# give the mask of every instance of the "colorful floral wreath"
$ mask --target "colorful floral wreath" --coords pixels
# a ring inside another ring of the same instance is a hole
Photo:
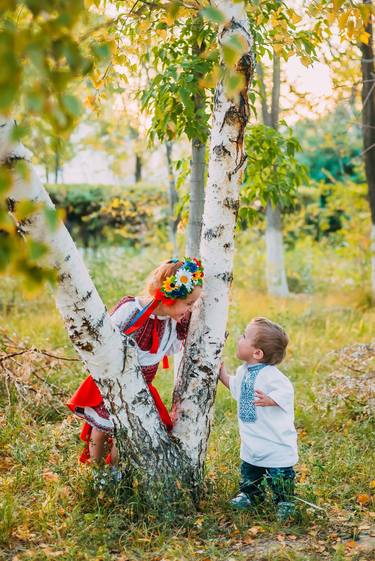
[[[167,305],[172,305],[176,299],[185,299],[190,294],[196,286],[203,286],[204,271],[201,262],[195,258],[185,258],[183,264],[178,269],[174,275],[166,278],[161,288],[155,292],[155,299],[156,299]],[[179,259],[172,259],[167,263],[178,263]]]

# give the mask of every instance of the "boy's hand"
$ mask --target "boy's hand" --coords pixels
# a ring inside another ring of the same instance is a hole
[[[219,378],[222,383],[228,388],[229,388],[229,377],[227,373],[223,362],[221,362],[219,370]]]
[[[277,406],[278,404],[266,394],[260,390],[255,390],[255,397],[254,404],[257,406]]]

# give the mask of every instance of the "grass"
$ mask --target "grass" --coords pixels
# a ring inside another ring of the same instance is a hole
[[[336,368],[337,358],[332,352],[351,344],[372,341],[375,310],[366,305],[365,290],[357,278],[357,255],[337,253],[331,247],[311,246],[308,254],[303,243],[287,256],[291,273],[307,290],[286,300],[272,299],[264,294],[261,241],[250,239],[246,231],[239,238],[228,328],[229,336],[225,350],[225,360],[230,370],[236,367],[235,340],[246,324],[255,315],[265,315],[281,323],[289,333],[291,344],[283,369],[293,382],[296,390],[296,423],[299,434],[298,496],[324,510],[313,509],[301,503],[299,519],[283,526],[277,523],[270,503],[257,513],[235,513],[228,508],[228,500],[238,488],[239,445],[235,404],[225,388],[219,387],[207,463],[207,490],[199,512],[189,512],[182,520],[162,521],[158,513],[143,513],[136,497],[120,503],[116,494],[108,495],[93,490],[91,469],[76,462],[81,445],[78,440],[79,422],[65,413],[63,406],[53,408],[51,402],[27,403],[12,392],[10,403],[5,391],[1,396],[0,431],[0,556],[13,561],[60,559],[64,561],[111,561],[234,560],[257,559],[278,561],[355,560],[372,558],[345,544],[357,538],[360,526],[371,520],[369,499],[373,477],[371,466],[373,425],[354,396],[352,406],[332,407],[326,392],[328,374]],[[1,281],[2,326],[28,344],[70,356],[75,356],[49,292],[45,290],[35,299],[27,300],[20,296],[20,287],[8,278]],[[111,306],[122,294],[139,292],[144,278],[163,255],[157,250],[111,252],[107,249],[103,252],[87,252],[86,257],[94,280],[107,305]],[[69,395],[86,374],[78,363],[60,363],[44,375]],[[171,398],[172,373],[160,371],[156,383],[166,401]],[[328,275],[322,275],[322,264],[327,266]],[[270,543],[274,549],[267,553]]]

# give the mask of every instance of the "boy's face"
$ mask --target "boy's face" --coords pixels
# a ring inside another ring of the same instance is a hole
[[[254,342],[256,334],[258,329],[256,324],[250,322],[246,328],[244,332],[239,339],[237,343],[237,358],[248,363],[256,363],[260,362],[263,358],[263,351],[255,346]]]

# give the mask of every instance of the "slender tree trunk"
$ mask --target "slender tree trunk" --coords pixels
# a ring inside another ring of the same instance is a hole
[[[369,35],[368,44],[360,43],[362,55],[361,64],[363,85],[362,86],[362,113],[364,156],[365,168],[368,187],[368,196],[370,208],[372,225],[371,230],[371,294],[373,302],[375,303],[375,73],[373,24],[373,16],[371,15],[366,30]],[[365,0],[365,4],[372,4],[372,0]]]
[[[177,242],[177,231],[178,225],[180,221],[180,215],[176,217],[175,214],[176,210],[176,206],[178,202],[178,195],[175,184],[175,179],[173,171],[172,156],[172,146],[173,146],[171,141],[167,141],[165,142],[168,172],[168,177],[169,189],[168,193],[169,197],[169,234],[170,240],[172,247],[173,257],[177,257],[178,253]]]
[[[143,167],[142,157],[138,154],[136,154],[135,169],[135,183],[137,183],[141,181],[142,177],[142,165]]]
[[[45,167],[45,170],[46,182],[48,185],[49,181],[49,168],[47,164]]]
[[[203,213],[205,193],[204,188],[205,158],[205,150],[206,146],[197,139],[193,139],[191,143],[192,151],[190,190],[190,196],[189,219],[187,232],[186,249],[187,256],[194,257],[199,257]]]
[[[265,236],[266,246],[266,280],[268,293],[274,296],[285,297],[289,295],[284,259],[284,251],[282,229],[282,216],[279,206],[274,207],[268,202],[266,209],[266,232]],[[269,110],[267,103],[267,96],[263,68],[261,63],[257,63],[257,70],[260,86],[263,123],[267,126],[277,129],[279,124],[281,71],[280,59],[274,52],[273,63],[273,78],[272,83],[271,106]]]
[[[220,29],[218,39],[220,47],[234,34],[240,33],[248,47],[248,52],[242,56],[237,69],[243,76],[245,84],[237,99],[232,99],[227,95],[221,81],[215,89],[210,152],[201,244],[201,256],[205,267],[206,275],[204,294],[192,317],[187,344],[175,388],[173,402],[174,434],[179,438],[186,453],[190,458],[199,479],[202,475],[212,417],[220,356],[224,342],[228,308],[228,296],[233,273],[234,234],[239,204],[239,187],[246,158],[243,146],[244,130],[249,117],[248,88],[254,71],[254,60],[252,54],[253,42],[249,30],[248,20],[244,4],[221,0],[214,4],[227,15],[227,23]]]
[[[194,257],[199,257],[205,194],[204,184],[205,174],[205,164],[206,144],[202,142],[199,138],[192,138],[191,145],[192,156],[191,163],[190,188],[190,195],[189,218],[185,251],[187,256]],[[195,113],[197,116],[204,106],[206,101],[204,91],[200,90],[194,96],[194,105]],[[198,58],[204,50],[204,43],[200,45],[195,41],[192,47],[193,55]],[[195,19],[195,29],[198,34],[201,29],[204,22],[200,16]]]
[[[279,206],[273,207],[271,203],[267,203],[266,214],[267,226],[265,235],[266,237],[266,276],[268,291],[272,296],[284,297],[288,295],[288,286],[285,272],[283,244],[281,222],[281,212]]]
[[[54,172],[55,178],[55,184],[59,183],[58,182],[58,176],[60,167],[60,163],[59,150],[58,143],[56,143],[55,148],[55,168]]]

